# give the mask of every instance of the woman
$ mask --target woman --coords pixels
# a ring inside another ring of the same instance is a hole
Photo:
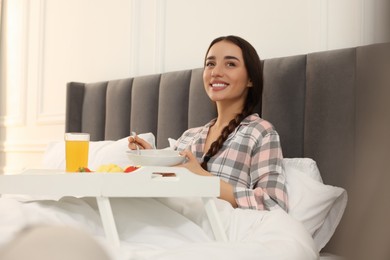
[[[221,189],[220,198],[229,202],[235,207],[262,210],[271,210],[277,208],[288,210],[287,196],[285,184],[285,178],[282,172],[282,152],[278,135],[271,124],[253,112],[256,106],[261,105],[261,98],[263,86],[261,62],[256,50],[245,40],[236,36],[227,36],[218,38],[212,41],[205,56],[203,78],[205,90],[209,97],[217,106],[218,117],[204,126],[187,130],[178,140],[175,146],[189,160],[181,166],[186,168],[194,173],[205,176],[215,175],[221,178]],[[138,137],[130,136],[129,141],[129,149],[136,149],[136,145],[144,149],[150,149],[151,145]]]

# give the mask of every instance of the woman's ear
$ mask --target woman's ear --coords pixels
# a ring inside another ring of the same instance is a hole
[[[249,80],[247,84],[247,87],[253,87],[253,84],[251,80]]]

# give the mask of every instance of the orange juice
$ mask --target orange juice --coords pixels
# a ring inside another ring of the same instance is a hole
[[[88,167],[89,140],[89,134],[75,133],[67,133],[65,136],[66,163],[66,172],[76,172],[81,167]]]

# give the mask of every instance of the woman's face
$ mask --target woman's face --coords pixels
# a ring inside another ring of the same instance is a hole
[[[203,75],[204,87],[210,99],[215,102],[223,102],[229,105],[232,104],[237,103],[241,106],[243,106],[245,102],[248,90],[251,85],[245,65],[241,49],[236,45],[227,41],[221,41],[214,44],[209,50],[206,57]]]

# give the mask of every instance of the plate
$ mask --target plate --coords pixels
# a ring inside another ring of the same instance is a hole
[[[185,161],[185,157],[181,156],[178,151],[171,150],[155,149],[148,149],[146,150],[139,150],[140,154],[138,154],[138,151],[134,150],[127,151],[127,155],[129,160],[132,165],[149,166],[172,166],[183,163]]]

